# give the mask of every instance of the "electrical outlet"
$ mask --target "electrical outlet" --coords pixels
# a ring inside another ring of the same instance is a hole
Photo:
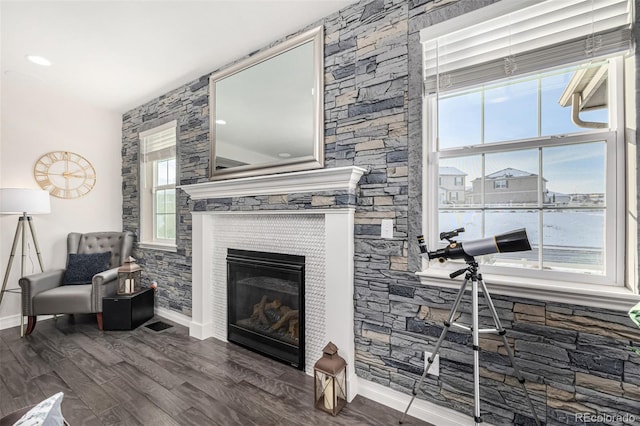
[[[429,373],[428,374],[436,376],[439,376],[439,362],[440,360],[439,355],[436,355],[434,360],[429,369]],[[429,352],[425,351],[425,369],[427,368],[428,364],[428,359],[432,354]]]
[[[389,239],[393,238],[393,234],[394,230],[393,221],[392,219],[382,219],[381,224],[381,237]]]

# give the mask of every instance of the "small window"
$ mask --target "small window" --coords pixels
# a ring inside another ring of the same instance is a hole
[[[464,182],[463,177],[459,176],[455,176],[457,177],[454,177],[454,185],[457,186],[463,186],[464,184]]]
[[[140,243],[164,246],[175,246],[176,238],[176,179],[177,175],[176,156],[176,122],[173,121],[141,133],[140,132],[141,151],[141,175],[140,189],[141,215],[140,220],[141,234]]]
[[[498,180],[494,181],[494,189],[507,189],[508,187],[508,181],[503,179],[502,180]]]

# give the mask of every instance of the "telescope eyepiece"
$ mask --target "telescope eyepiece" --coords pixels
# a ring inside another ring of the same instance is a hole
[[[418,235],[420,236],[417,236],[419,248],[421,253],[424,254],[428,253],[428,249],[426,245],[425,240],[423,235]]]

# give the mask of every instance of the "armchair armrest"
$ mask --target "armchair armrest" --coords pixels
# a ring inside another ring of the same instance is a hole
[[[93,276],[92,283],[94,286],[103,285],[113,280],[117,279],[117,272],[119,268],[114,268],[104,271]]]
[[[119,268],[116,267],[94,275],[92,281],[92,307],[94,312],[102,312],[102,301],[103,297],[107,297],[115,295],[117,291],[117,272]]]
[[[22,307],[24,315],[33,315],[33,297],[42,292],[59,286],[61,285],[65,270],[61,269],[61,270],[48,271],[23,277],[18,280],[22,291]]]

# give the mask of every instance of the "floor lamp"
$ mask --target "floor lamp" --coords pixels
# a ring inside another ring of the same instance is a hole
[[[33,241],[41,271],[44,271],[43,264],[31,214],[46,214],[50,213],[50,198],[48,192],[40,189],[8,188],[2,188],[0,191],[0,214],[20,214],[18,221],[10,255],[4,277],[0,294],[0,306],[5,292],[20,293],[21,289],[6,289],[7,284],[19,239],[21,239],[21,277],[25,276],[25,268],[27,236],[27,226]],[[21,336],[23,335],[24,316],[22,314],[22,301],[21,303],[21,322],[20,326]]]

